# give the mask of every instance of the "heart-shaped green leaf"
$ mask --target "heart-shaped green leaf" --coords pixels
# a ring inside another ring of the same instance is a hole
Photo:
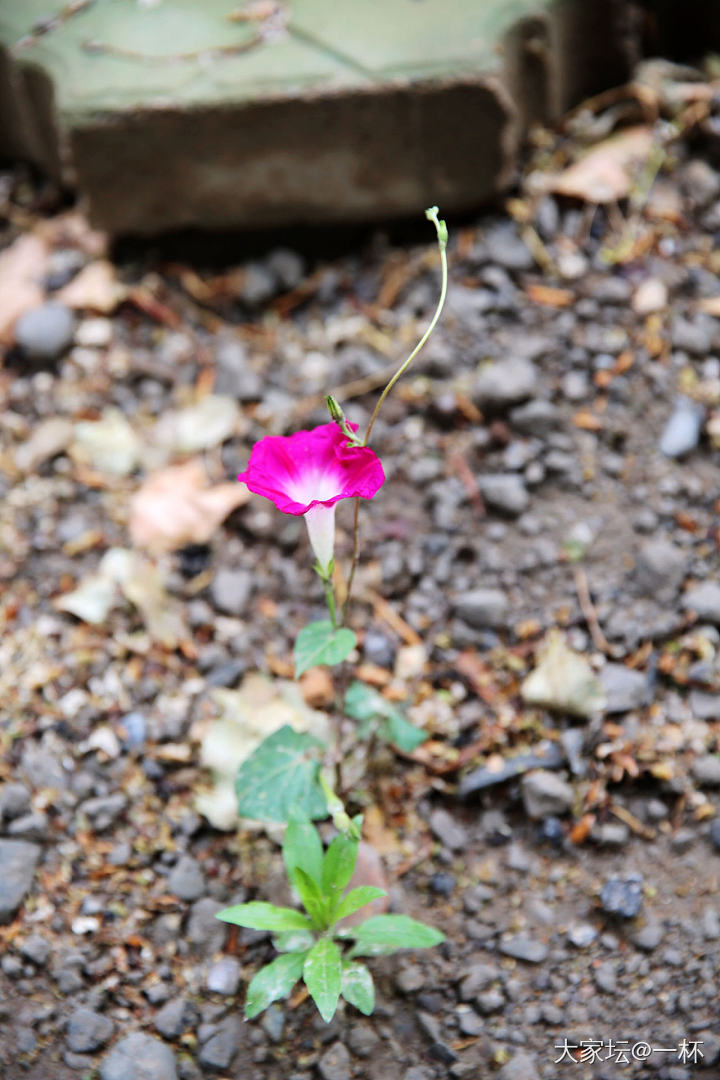
[[[407,753],[411,752],[427,739],[427,734],[409,722],[396,707],[373,688],[359,681],[354,681],[348,689],[345,699],[345,708],[349,717],[365,723],[372,720],[379,721],[378,732],[381,738]]]
[[[326,816],[326,800],[318,782],[322,744],[312,736],[294,731],[289,725],[285,725],[266,739],[239,768],[235,784],[239,816],[265,821],[287,821],[293,807],[297,807],[311,820]]]
[[[311,667],[318,665],[335,665],[341,663],[349,654],[355,646],[357,640],[354,632],[346,627],[334,628],[330,620],[321,620],[309,624],[299,632],[294,646],[295,676],[297,678]]]

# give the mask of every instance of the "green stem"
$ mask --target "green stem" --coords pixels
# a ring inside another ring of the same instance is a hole
[[[426,211],[426,216],[435,226],[441,262],[442,281],[440,297],[430,324],[422,337],[408,357],[392,377],[384,389],[374,409],[361,445],[367,446],[373,427],[381,406],[395,384],[408,368],[414,359],[426,343],[437,323],[443,309],[447,293],[448,278],[447,257],[446,251],[448,236],[446,223],[438,218],[438,207],[432,207]],[[342,611],[342,624],[345,624],[358,560],[359,548],[359,497],[355,501],[353,532],[353,551],[346,595]],[[333,399],[332,404],[342,414]],[[332,408],[329,404],[331,415],[335,418]]]
[[[337,628],[337,617],[334,592],[332,582],[330,578],[321,577],[325,598],[329,613],[333,629]]]
[[[446,248],[447,242],[447,228],[444,221],[438,220],[438,207],[433,207],[426,211],[426,217],[435,225],[441,261],[442,277],[441,294],[433,317],[426,331],[411,353],[389,381],[379,398],[369,422],[362,445],[367,446],[378,413],[384,401],[395,384],[408,368],[416,356],[426,343],[438,321],[446,299],[448,277]]]

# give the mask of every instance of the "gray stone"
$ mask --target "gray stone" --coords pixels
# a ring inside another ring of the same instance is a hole
[[[31,935],[20,943],[19,948],[22,956],[36,965],[40,967],[45,965],[49,957],[51,950],[50,942],[45,937],[37,933]]]
[[[520,476],[514,473],[505,474],[488,474],[481,476],[478,480],[478,486],[483,497],[490,507],[510,516],[515,517],[519,516],[529,505],[530,497],[523,480]]]
[[[497,1012],[502,1011],[505,1005],[505,996],[499,988],[492,988],[477,995],[475,1002],[476,1008],[481,1015],[487,1016]]]
[[[713,581],[706,581],[688,590],[682,598],[682,605],[684,609],[694,612],[700,621],[706,621],[716,625],[720,625],[720,585]]]
[[[707,162],[696,157],[683,166],[679,179],[682,188],[695,208],[700,209],[705,207],[715,200],[720,192],[720,177],[715,169]]]
[[[587,948],[594,942],[597,936],[597,931],[595,927],[588,923],[582,923],[571,926],[568,930],[567,935],[570,942],[577,948]]]
[[[464,1035],[472,1037],[478,1037],[484,1032],[485,1026],[480,1016],[472,1009],[466,1006],[458,1009],[457,1015],[459,1030]]]
[[[676,400],[671,414],[662,433],[659,445],[660,452],[667,457],[678,458],[688,454],[697,447],[700,437],[704,415],[704,411],[702,407],[690,399],[680,395]]]
[[[195,1011],[185,997],[176,997],[166,1002],[157,1013],[154,1019],[154,1025],[158,1032],[166,1038],[171,1040],[179,1037],[188,1025],[189,1019]]]
[[[497,967],[488,963],[476,962],[465,969],[462,975],[459,991],[461,1001],[471,1001],[477,994],[489,988],[499,977],[500,973]]]
[[[548,945],[520,934],[502,940],[499,945],[500,951],[505,955],[531,963],[541,963],[548,957]]]
[[[204,897],[193,904],[190,910],[185,935],[191,949],[207,957],[211,956],[223,947],[228,931],[227,924],[217,919],[215,915],[226,906],[208,897]]]
[[[397,647],[389,637],[381,631],[371,627],[365,634],[363,649],[364,656],[370,662],[387,669],[392,669],[397,651]]]
[[[109,1052],[99,1065],[100,1080],[177,1080],[175,1056],[170,1047],[154,1037],[141,1032],[134,1032],[120,1040]]]
[[[51,973],[57,984],[58,990],[64,994],[72,994],[83,988],[84,983],[81,971],[85,962],[85,956],[77,950],[64,949],[54,957],[51,967]]]
[[[70,1050],[76,1053],[93,1053],[108,1042],[114,1032],[114,1025],[111,1019],[88,1008],[82,1007],[75,1010],[68,1019],[66,1029],[66,1041]]]
[[[250,262],[245,264],[238,278],[238,294],[240,298],[248,307],[255,308],[261,306],[274,296],[277,288],[277,279],[268,266],[258,262]]]
[[[284,1011],[280,1005],[273,1003],[264,1012],[261,1019],[261,1025],[271,1042],[277,1044],[281,1042],[283,1037],[286,1019]]]
[[[126,809],[128,802],[127,797],[120,792],[112,795],[90,798],[81,803],[78,809],[78,813],[85,815],[90,821],[94,831],[99,832],[107,830]]]
[[[617,989],[617,972],[615,964],[611,961],[606,961],[595,968],[593,973],[596,984],[603,993],[610,994],[614,994]]]
[[[641,874],[630,874],[623,878],[615,877],[609,879],[603,884],[600,895],[601,904],[605,913],[617,915],[623,918],[634,918],[639,912],[642,906],[643,898],[643,879]]]
[[[68,776],[64,769],[57,752],[57,743],[48,744],[45,740],[46,736],[40,743],[26,739],[21,758],[21,770],[33,789],[53,788],[59,790],[64,790],[67,785]]]
[[[488,628],[493,629],[500,629],[506,626],[510,607],[506,594],[502,590],[491,588],[478,588],[464,594],[455,601],[454,608],[456,615],[470,626],[480,629]]]
[[[249,366],[247,351],[243,341],[234,338],[222,338],[216,348],[217,376],[214,389],[217,394],[227,394],[242,402],[260,401],[264,391],[264,381],[254,369]]]
[[[541,399],[536,399],[512,410],[510,417],[510,422],[515,429],[525,434],[540,437],[546,436],[559,428],[561,424],[560,412],[552,403]]]
[[[197,900],[202,896],[206,888],[204,875],[198,862],[191,855],[182,855],[178,860],[169,875],[167,883],[169,892],[175,895],[180,899],[189,902]]]
[[[323,1080],[350,1080],[351,1073],[350,1066],[350,1056],[348,1050],[342,1042],[336,1041],[324,1052],[318,1062],[318,1071]]]
[[[702,786],[715,788],[720,787],[720,757],[716,754],[707,754],[696,758],[692,765],[691,769],[694,779]]]
[[[661,602],[669,602],[674,599],[684,579],[687,563],[687,554],[680,548],[665,538],[659,537],[643,544],[637,556],[635,571],[635,580],[638,588],[644,595],[652,597]]]
[[[692,320],[686,318],[682,316],[676,316],[673,320],[671,328],[671,341],[674,348],[690,354],[705,358],[712,349],[714,333],[714,327],[711,319],[699,316]]]
[[[17,320],[14,330],[15,342],[29,358],[41,361],[53,361],[68,350],[73,340],[75,325],[75,317],[69,308],[56,301],[50,301],[26,312]]]
[[[368,1023],[355,1023],[350,1029],[349,1034],[347,1039],[349,1047],[353,1054],[361,1058],[366,1058],[370,1057],[380,1041],[379,1037],[373,1029]]]
[[[212,964],[207,975],[206,986],[208,991],[232,997],[237,991],[241,975],[241,968],[237,959],[230,956],[223,956]]]
[[[720,818],[715,818],[711,823],[709,829],[709,833],[708,833],[710,841],[714,849],[720,852]]]
[[[648,952],[653,952],[663,940],[664,933],[664,929],[661,923],[657,922],[653,922],[647,924],[641,928],[633,935],[632,940],[636,947],[643,951]]]
[[[429,825],[431,830],[444,846],[454,851],[466,848],[468,843],[467,833],[463,826],[444,808],[437,808],[430,814]]]
[[[593,827],[591,835],[593,840],[601,846],[616,848],[622,847],[629,841],[630,835],[629,829],[624,823],[608,821],[600,823]]]
[[[644,673],[628,668],[621,664],[609,663],[601,670],[600,679],[606,698],[605,711],[610,714],[621,713],[640,708],[651,703],[653,695],[648,677]]]
[[[514,222],[510,220],[502,220],[490,226],[486,231],[484,238],[484,244],[489,260],[508,270],[519,271],[532,269],[534,262],[533,256],[517,232]]]
[[[199,1063],[216,1069],[227,1069],[239,1048],[241,1040],[241,1022],[237,1016],[231,1014],[223,1019],[202,1046],[198,1056]]]
[[[689,696],[689,703],[692,714],[696,719],[707,720],[716,720],[720,719],[720,694],[697,690],[692,690]],[[689,677],[692,677],[692,670]]]
[[[5,782],[0,788],[0,821],[4,820],[9,821],[26,813],[30,806],[30,792],[26,785],[19,782]]]
[[[522,777],[521,784],[522,796],[526,812],[533,820],[540,820],[547,817],[561,815],[569,811],[574,801],[575,793],[572,786],[555,773],[542,769],[537,769],[527,773]]]
[[[300,284],[304,277],[306,272],[305,262],[301,255],[294,251],[286,248],[277,248],[270,253],[265,260],[266,264],[276,278],[282,289],[287,290],[293,290]]]
[[[716,940],[720,939],[720,916],[717,910],[707,905],[703,910],[701,921],[701,928],[703,936],[705,940]]]
[[[32,886],[36,867],[41,854],[41,849],[38,845],[25,840],[11,839],[0,839],[0,924],[10,921]]]
[[[536,390],[538,381],[537,369],[532,362],[522,357],[507,357],[482,366],[474,383],[474,396],[481,405],[500,408],[518,403],[532,396]]]
[[[221,567],[216,573],[211,585],[210,590],[212,601],[217,610],[235,616],[245,614],[252,591],[253,583],[252,574],[246,570]]]
[[[47,839],[48,829],[48,819],[46,814],[41,812],[36,812],[23,815],[12,820],[5,830],[9,836],[24,839],[42,841]]]
[[[536,1067],[535,1059],[525,1052],[521,1051],[514,1054],[512,1058],[501,1068],[497,1074],[497,1080],[540,1080],[540,1075]]]

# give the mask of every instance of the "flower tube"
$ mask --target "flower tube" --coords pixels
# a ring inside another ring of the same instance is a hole
[[[366,446],[348,446],[348,437],[336,423],[332,422],[307,431],[300,431],[288,436],[267,436],[253,446],[247,468],[238,477],[252,492],[268,497],[281,512],[304,517],[319,574],[326,582],[331,577],[333,563],[335,503],[346,498],[372,498],[386,480],[381,462],[375,453]],[[358,425],[348,425],[355,431]]]

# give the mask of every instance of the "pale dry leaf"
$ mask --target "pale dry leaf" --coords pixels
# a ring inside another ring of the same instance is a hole
[[[168,467],[149,476],[131,502],[129,527],[133,545],[157,552],[173,551],[189,544],[202,544],[208,542],[218,527],[233,510],[247,501],[249,494],[245,486],[237,482],[229,482],[211,486],[203,465],[194,460],[180,466]]]
[[[45,461],[63,452],[71,442],[74,432],[74,426],[69,419],[62,417],[50,417],[40,422],[34,430],[29,438],[15,449],[14,458],[17,468],[24,473],[29,473],[34,471]]]
[[[43,303],[45,296],[42,281],[47,271],[49,254],[46,243],[34,233],[27,233],[20,236],[0,254],[0,341],[7,343],[11,341],[13,327],[18,318],[25,312]]]
[[[101,420],[95,421],[80,421],[75,426],[75,436],[69,452],[72,458],[76,463],[100,472],[116,476],[124,476],[132,472],[139,462],[142,455],[142,443],[122,413],[113,407],[104,410]]]
[[[527,677],[521,685],[521,695],[526,704],[563,712],[588,719],[605,707],[605,696],[601,685],[587,659],[569,648],[562,633],[555,629],[550,632],[541,649],[538,666]]]
[[[637,125],[619,131],[595,146],[576,161],[558,174],[549,176],[546,181],[546,190],[595,204],[612,202],[628,197],[652,151],[655,139],[653,128],[645,125]]]
[[[126,296],[127,290],[117,279],[114,265],[107,260],[101,259],[88,264],[66,285],[56,293],[56,299],[73,309],[94,311],[104,314],[111,314]]]
[[[235,433],[241,416],[240,408],[234,398],[221,395],[208,395],[196,403],[184,409],[169,413],[160,419],[155,429],[154,436],[155,443],[170,453],[187,454],[209,449],[219,445]]]
[[[85,622],[98,625],[105,622],[110,612],[119,599],[116,583],[102,573],[90,574],[76,589],[59,597],[55,602],[56,609],[73,615]]]
[[[200,736],[200,761],[212,774],[212,788],[197,795],[195,807],[216,829],[227,830],[235,828],[238,822],[237,803],[234,787],[235,776],[239,767],[266,738],[285,725],[290,725],[296,731],[309,733],[326,742],[330,731],[327,714],[308,707],[303,701],[297,684],[286,680],[271,680],[256,671],[246,676],[239,690],[219,688],[212,691],[212,698],[223,714],[208,724]]]

